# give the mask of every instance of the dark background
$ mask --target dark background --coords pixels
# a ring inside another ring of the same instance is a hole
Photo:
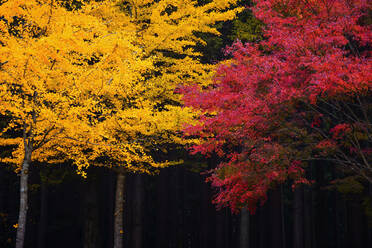
[[[352,183],[342,192],[330,186],[330,181],[338,176],[332,166],[320,163],[312,166],[309,170],[316,181],[312,186],[301,187],[294,191],[286,185],[279,186],[269,193],[267,202],[253,215],[249,215],[249,220],[241,222],[241,214],[232,214],[229,209],[217,210],[211,202],[213,194],[210,185],[204,182],[206,176],[199,173],[200,166],[189,164],[163,169],[159,175],[152,176],[128,174],[126,178],[126,197],[124,218],[125,226],[124,234],[125,243],[124,247],[142,248],[204,248],[208,247],[221,248],[239,248],[240,235],[247,235],[250,246],[255,248],[272,247],[293,247],[294,237],[300,237],[302,247],[366,248],[372,246],[370,209],[371,189]],[[73,168],[67,165],[61,165],[52,167],[34,166],[31,172],[28,222],[26,232],[26,248],[32,248],[55,247],[53,248],[80,247],[99,248],[97,247],[112,247],[113,229],[113,215],[115,191],[115,172],[106,168],[93,168],[88,171],[88,178],[84,179],[74,173]],[[3,164],[0,169],[0,247],[14,247],[16,229],[12,226],[17,222],[19,197],[19,177]],[[249,228],[248,233],[240,233],[240,224]],[[41,179],[46,177],[48,183],[41,183]],[[213,162],[209,161],[208,166],[212,168]]]

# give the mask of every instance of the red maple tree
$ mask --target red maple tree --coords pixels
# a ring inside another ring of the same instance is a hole
[[[350,170],[372,183],[372,167],[370,163],[372,156],[371,91],[372,84],[371,51],[371,25],[372,13],[371,4],[364,0],[255,0],[252,10],[255,16],[265,24],[264,38],[261,42],[243,44],[238,41],[225,51],[232,56],[232,62],[219,66],[215,79],[215,83],[205,90],[193,85],[184,89],[184,100],[186,105],[204,111],[204,115],[200,117],[201,124],[185,128],[186,135],[196,135],[202,138],[203,143],[192,147],[192,152],[207,155],[213,153],[219,156],[220,162],[217,168],[213,170],[209,179],[218,190],[215,201],[219,206],[230,206],[234,211],[246,205],[253,212],[258,204],[265,202],[267,190],[290,178],[294,186],[299,183],[308,183],[304,174],[307,162],[313,160],[328,160],[343,169]]]

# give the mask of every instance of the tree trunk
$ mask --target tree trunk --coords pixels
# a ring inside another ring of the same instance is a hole
[[[97,191],[95,185],[97,182],[90,179],[87,186],[85,194],[84,205],[84,212],[83,216],[84,220],[84,236],[83,238],[84,248],[96,248],[100,247],[100,243],[99,220],[99,214],[97,196]]]
[[[368,224],[367,235],[368,233],[368,242],[369,246],[372,246],[372,223],[370,222],[366,223]],[[372,187],[372,183],[369,183],[369,197],[372,202]],[[371,205],[370,206],[368,206],[372,208],[372,205]],[[370,219],[368,220],[371,221]],[[369,219],[370,217],[371,217],[370,215]],[[371,201],[371,203],[372,204],[372,203]]]
[[[4,201],[6,195],[5,192],[4,187],[8,186],[7,185],[7,183],[4,184],[5,180],[6,180],[4,175],[3,168],[0,168],[0,183],[1,181],[0,188],[0,212],[5,212],[4,209],[5,206]]]
[[[307,248],[311,248],[313,247],[312,240],[312,216],[313,218],[311,206],[312,208],[312,199],[311,190],[309,186],[304,187],[304,247]]]
[[[160,248],[164,248],[169,247],[168,236],[168,232],[167,228],[168,224],[169,201],[169,197],[168,190],[169,186],[168,182],[169,178],[169,168],[162,170],[155,180],[157,180],[156,187],[156,205],[157,203],[156,210],[156,246],[154,247]],[[182,233],[185,234],[185,232]]]
[[[207,186],[206,184],[201,184],[201,238],[200,247],[208,247],[208,245],[214,244],[210,241],[211,233],[210,226],[215,226],[209,221],[211,218],[210,212],[211,214],[210,205],[210,197]]]
[[[281,185],[280,188],[281,206],[281,218],[282,236],[282,247],[287,247],[286,244],[286,232],[285,217],[285,213],[284,208],[285,210],[284,203],[284,198],[283,185]]]
[[[294,217],[293,230],[294,235],[293,236],[293,247],[296,248],[303,248],[303,239],[304,235],[303,230],[303,190],[302,186],[298,186],[295,190],[294,195],[294,202],[293,213]]]
[[[179,246],[180,240],[180,224],[182,223],[180,220],[180,209],[182,209],[180,206],[180,194],[178,193],[180,188],[179,179],[180,175],[180,168],[170,168],[170,175],[169,182],[172,187],[169,187],[169,199],[170,197],[169,206],[170,210],[169,213],[170,221],[169,225],[170,229],[170,233],[169,238],[171,242],[170,243],[170,247],[174,248]]]
[[[47,212],[48,208],[47,203],[48,189],[46,181],[45,183],[41,178],[41,182],[40,195],[41,193],[40,200],[40,214],[38,236],[38,248],[45,248],[46,246],[46,240],[47,220]]]
[[[226,240],[225,242],[224,228],[226,223],[225,222],[225,209],[222,209],[218,211],[216,215],[216,248],[226,248],[225,245]],[[188,246],[187,248],[189,248]]]
[[[282,217],[282,213],[281,206],[282,208],[281,197],[281,192],[280,188],[270,191],[267,204],[269,211],[270,227],[268,227],[268,228],[270,232],[270,236],[268,237],[270,240],[270,247],[281,248],[286,248],[282,246],[283,244],[283,233],[282,224],[283,226]]]
[[[134,189],[135,193],[134,200],[134,220],[133,241],[134,245],[133,248],[142,248],[143,244],[143,211],[144,203],[143,205],[144,197],[144,192],[143,175],[135,175],[134,180]]]
[[[271,240],[268,240],[269,233],[268,232],[269,227],[268,223],[269,223],[268,219],[268,215],[267,210],[268,210],[267,203],[265,205],[261,206],[258,210],[258,223],[259,221],[258,228],[258,248],[265,248],[269,247],[269,241]]]
[[[351,209],[350,216],[350,227],[351,243],[353,248],[362,248],[367,247],[363,244],[364,239],[363,234],[364,234],[363,229],[363,211],[360,203],[358,199],[354,199],[350,204]]]
[[[106,235],[104,243],[104,247],[113,247],[114,228],[115,210],[115,202],[116,174],[113,170],[109,170],[107,175],[105,178],[106,191],[105,192],[106,194],[104,198],[104,201],[101,206],[104,210],[104,217],[103,221],[105,224],[104,223],[104,228],[107,232],[108,235]]]
[[[249,213],[247,209],[245,208],[244,207],[241,211],[240,220],[240,248],[249,248]]]
[[[28,207],[27,203],[28,191],[28,180],[29,168],[31,160],[31,149],[27,148],[27,145],[25,148],[25,155],[22,167],[20,178],[20,203],[19,212],[18,225],[16,239],[16,248],[23,248],[24,246],[25,235],[26,229],[26,220]]]
[[[115,204],[114,223],[114,248],[122,248],[123,246],[123,232],[124,234],[123,225],[123,218],[124,196],[125,173],[125,172],[121,170],[118,173],[117,177],[116,190]]]

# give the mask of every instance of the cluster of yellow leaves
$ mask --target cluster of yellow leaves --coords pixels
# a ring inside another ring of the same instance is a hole
[[[211,26],[217,22],[232,19],[240,9],[234,8],[235,0],[215,0],[200,6],[195,0],[142,0],[122,1],[110,0],[87,3],[80,9],[70,11],[60,5],[60,0],[10,0],[0,5],[0,102],[0,114],[8,118],[7,125],[0,133],[0,146],[15,146],[12,156],[2,161],[21,165],[27,145],[32,147],[32,159],[42,162],[59,162],[67,159],[75,162],[81,172],[92,163],[111,166],[116,165],[123,166],[132,171],[149,172],[148,167],[164,167],[172,163],[155,161],[150,153],[157,149],[164,149],[164,144],[176,143],[183,144],[188,143],[178,135],[183,123],[190,122],[194,114],[190,109],[181,107],[180,95],[174,92],[181,84],[188,81],[196,83],[207,82],[215,66],[201,64],[198,59],[199,54],[192,49],[196,44],[204,42],[196,36],[196,32],[219,33]],[[17,130],[24,135],[13,135]]]
[[[88,143],[93,134],[94,122],[92,118],[94,113],[107,114],[101,106],[101,96],[105,94],[104,90],[115,90],[114,88],[108,89],[104,85],[114,78],[123,82],[130,82],[136,79],[138,71],[147,70],[152,61],[142,60],[137,54],[141,51],[132,45],[133,36],[119,29],[125,27],[128,23],[117,23],[118,33],[108,24],[113,21],[106,15],[104,20],[100,14],[100,8],[109,9],[115,18],[122,14],[122,21],[126,20],[125,16],[110,2],[101,5],[93,4],[76,11],[68,11],[55,1],[28,1],[7,1],[0,6],[1,25],[0,48],[1,65],[0,70],[0,114],[9,118],[7,127],[2,130],[0,144],[16,146],[11,157],[2,161],[21,165],[24,157],[25,144],[32,147],[32,156],[34,160],[45,161],[63,156],[67,159],[74,158],[80,168],[87,165],[87,160],[80,160],[87,155],[82,154],[83,149],[75,149]],[[24,133],[23,137],[11,138],[10,132],[17,132]]]

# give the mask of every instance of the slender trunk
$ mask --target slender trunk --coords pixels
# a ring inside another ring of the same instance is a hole
[[[106,176],[107,189],[106,193],[107,195],[105,198],[105,202],[103,206],[105,210],[105,218],[107,222],[105,224],[105,230],[106,230],[108,234],[106,238],[105,245],[104,247],[113,247],[114,228],[115,210],[115,200],[116,174],[113,170],[109,170],[107,178]]]
[[[134,180],[135,187],[134,206],[134,223],[133,238],[134,248],[142,248],[143,244],[143,211],[144,203],[143,205],[144,196],[144,192],[143,175],[135,175]]]
[[[46,240],[47,220],[47,200],[48,192],[47,183],[42,180],[41,181],[41,186],[40,190],[41,195],[40,204],[40,215],[38,231],[38,248],[45,248],[46,246]]]
[[[342,196],[339,194],[336,195],[335,210],[336,217],[335,224],[336,242],[336,246],[337,248],[341,248],[345,247],[345,223],[346,225],[345,218],[346,214],[344,210],[345,210],[345,203]]]
[[[97,197],[97,193],[95,185],[96,181],[89,181],[87,187],[85,194],[84,205],[84,212],[83,216],[84,220],[84,229],[83,238],[84,248],[96,248],[100,246],[99,218],[98,220],[99,214]]]
[[[270,243],[270,247],[281,248],[283,248],[282,243],[283,245],[283,241],[282,239],[283,235],[282,224],[282,216],[281,218],[282,213],[281,206],[282,208],[281,197],[281,192],[279,188],[278,189],[272,190],[269,195],[268,203],[267,204],[269,211],[270,227],[267,228],[270,230],[270,237],[269,235]]]
[[[24,246],[25,235],[26,229],[26,222],[28,206],[27,204],[28,190],[28,180],[29,168],[31,160],[31,149],[29,149],[26,145],[25,148],[25,155],[22,167],[20,178],[20,203],[19,212],[18,225],[16,239],[16,248],[23,248]]]
[[[201,184],[201,217],[201,238],[200,247],[209,247],[207,246],[213,244],[213,242],[210,237],[213,237],[213,231],[210,230],[210,227],[215,225],[209,220],[213,219],[211,217],[211,209],[210,204],[211,206],[210,200],[211,198],[208,189],[209,185],[203,184]]]
[[[284,203],[284,198],[283,185],[281,185],[280,188],[281,206],[281,218],[282,236],[282,247],[287,247],[286,244],[286,231],[285,220]]]
[[[304,247],[307,248],[311,248],[313,247],[312,242],[312,218],[311,199],[311,191],[310,187],[307,186],[304,190]]]
[[[311,192],[311,219],[312,217],[311,226],[311,233],[312,233],[311,237],[312,243],[312,247],[318,247],[318,239],[317,241],[318,234],[317,229],[319,229],[318,226],[320,222],[319,221],[319,217],[317,210],[319,195],[319,188],[317,187],[315,188],[313,188]],[[312,179],[317,177],[314,176],[315,173],[314,170],[314,166],[311,166]]]
[[[219,210],[216,215],[216,248],[225,248],[224,246],[225,242],[224,235],[224,227],[225,225],[224,220],[225,218],[224,213],[225,209],[221,209],[223,210]],[[188,246],[187,248],[189,248]]]
[[[157,180],[156,185],[156,205],[157,203],[156,209],[157,213],[156,214],[156,246],[154,247],[160,248],[169,247],[169,244],[167,236],[168,233],[167,228],[168,219],[169,205],[169,197],[168,190],[169,183],[168,185],[169,175],[169,169],[164,169],[159,175],[156,180]]]
[[[244,207],[241,211],[240,220],[240,248],[249,248],[249,213],[247,209],[245,208]]]
[[[192,248],[195,246],[194,241],[194,236],[193,237],[195,226],[199,226],[199,224],[193,219],[193,215],[194,213],[191,199],[189,195],[193,191],[193,187],[194,183],[190,172],[185,172],[184,175],[184,229],[184,236],[183,241],[184,239],[183,246],[181,247],[188,248]],[[222,240],[224,232],[222,232],[221,234]],[[168,247],[170,247],[168,242]],[[168,197],[168,201],[170,200]],[[168,218],[168,222],[169,224],[169,220]]]
[[[179,229],[180,223],[179,212],[180,208],[179,201],[179,197],[180,195],[178,194],[179,188],[179,176],[180,168],[171,168],[169,181],[170,185],[172,185],[169,190],[170,196],[170,200],[169,204],[170,212],[169,210],[170,221],[169,225],[170,229],[170,247],[177,247],[180,239],[179,234],[180,234]]]
[[[5,193],[4,188],[7,184],[5,183],[4,185],[5,179],[5,178],[3,174],[4,174],[2,168],[0,168],[0,183],[1,181],[0,186],[0,212],[6,212],[2,210],[4,210],[4,206],[5,204],[4,205]]]
[[[367,228],[368,238],[369,238],[368,241],[369,246],[372,246],[372,223],[370,222],[368,222],[368,230]],[[369,195],[371,202],[372,200],[372,183],[369,183]],[[371,204],[369,207],[372,207],[372,201]],[[371,221],[370,218],[369,221]]]
[[[269,222],[267,218],[268,218],[267,209],[267,203],[259,208],[258,213],[259,214],[258,219],[259,224],[258,225],[258,248],[265,248],[269,247],[268,237],[269,233],[268,232],[269,226],[268,224]]]
[[[123,218],[124,196],[124,192],[125,176],[125,172],[120,170],[118,173],[117,177],[116,190],[115,205],[114,222],[114,248],[122,248],[123,246],[123,232],[124,234],[123,225]]]
[[[363,244],[364,239],[363,234],[363,214],[361,206],[359,201],[358,200],[354,200],[351,204],[351,216],[350,220],[351,242],[353,248],[362,248],[367,247]]]
[[[293,239],[294,237],[293,243],[293,247],[296,248],[303,248],[303,235],[304,237],[303,230],[303,190],[302,186],[298,186],[295,190],[294,195],[294,206],[293,210],[294,218],[293,230],[294,234]]]

